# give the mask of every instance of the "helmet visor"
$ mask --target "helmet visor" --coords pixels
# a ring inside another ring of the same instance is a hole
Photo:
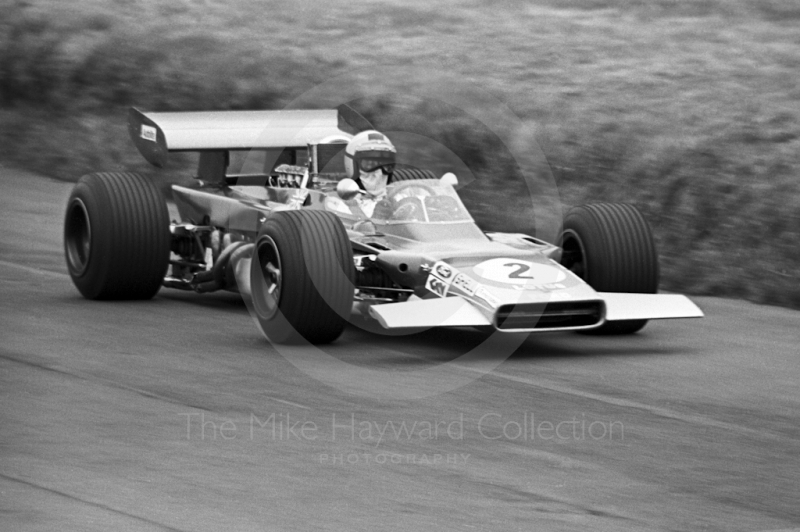
[[[379,168],[381,168],[385,173],[389,174],[394,170],[395,164],[393,161],[385,159],[364,158],[359,161],[359,167],[362,172],[371,172]]]
[[[363,172],[370,172],[382,167],[384,172],[388,174],[392,172],[394,168],[396,160],[395,153],[387,150],[366,150],[357,152],[354,158],[359,168]]]

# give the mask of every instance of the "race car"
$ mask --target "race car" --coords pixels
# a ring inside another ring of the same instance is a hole
[[[364,192],[344,171],[344,148],[355,132],[338,110],[225,111],[215,112],[145,112],[132,108],[128,120],[129,135],[147,162],[163,168],[170,152],[199,152],[196,187],[171,186],[179,220],[170,221],[169,209],[157,185],[136,173],[93,173],[80,178],[67,203],[64,231],[65,254],[70,277],[86,299],[151,299],[162,287],[206,293],[222,290],[241,292],[267,338],[272,342],[325,344],[337,340],[349,322],[368,322],[380,329],[410,331],[435,327],[472,327],[491,332],[540,332],[570,330],[604,334],[631,334],[653,319],[701,317],[704,313],[684,295],[658,293],[659,273],[658,258],[650,228],[638,209],[628,204],[592,203],[569,210],[558,242],[546,242],[526,234],[485,232],[476,224],[456,192],[457,178],[413,167],[395,168],[385,199],[387,207],[381,216],[366,217],[356,202]],[[260,173],[229,173],[231,153],[245,152],[259,162]]]

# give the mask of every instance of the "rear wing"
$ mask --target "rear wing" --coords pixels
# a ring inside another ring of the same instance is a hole
[[[182,151],[201,151],[201,174],[203,174],[203,159],[213,167],[227,166],[228,150],[303,148],[327,138],[350,138],[350,128],[337,110],[293,110],[174,112],[146,113],[132,107],[129,112],[128,125],[129,133],[136,147],[148,162],[159,168],[165,167],[169,152]]]

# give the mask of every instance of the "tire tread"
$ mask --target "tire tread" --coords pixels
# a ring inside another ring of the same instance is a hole
[[[420,169],[413,167],[409,167],[397,167],[392,174],[392,182],[427,179],[437,179],[437,178],[433,171],[425,169]]]
[[[70,270],[73,281],[84,296],[89,299],[117,300],[150,299],[158,292],[168,265],[170,241],[168,210],[160,192],[151,182],[138,173],[91,173],[80,179],[70,198],[80,198],[86,206],[92,228],[91,251],[86,270],[81,276]]]
[[[622,203],[594,203],[573,208],[565,217],[564,228],[578,234],[585,248],[583,252],[587,273],[586,281],[596,290],[601,292],[654,293],[658,292],[659,276],[658,255],[649,225],[639,211],[633,205]],[[638,331],[646,324],[648,320],[632,320],[628,321],[610,322],[589,332],[596,334],[628,334]]]
[[[281,343],[297,343],[305,341],[315,344],[330,343],[339,337],[344,329],[351,310],[354,292],[354,268],[351,244],[341,221],[331,212],[307,209],[294,211],[281,211],[271,214],[259,232],[259,239],[265,234],[274,241],[280,255],[282,275],[283,279],[279,307],[281,316],[269,318],[259,316],[259,320],[269,339]],[[251,284],[254,291],[263,288],[259,267],[254,259],[251,271]]]

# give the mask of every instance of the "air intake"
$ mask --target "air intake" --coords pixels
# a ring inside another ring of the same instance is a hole
[[[604,316],[604,303],[600,301],[580,301],[574,302],[569,301],[565,302],[527,303],[512,305],[502,305],[498,310],[495,316],[495,324],[499,330],[566,329],[588,328],[600,324]]]

